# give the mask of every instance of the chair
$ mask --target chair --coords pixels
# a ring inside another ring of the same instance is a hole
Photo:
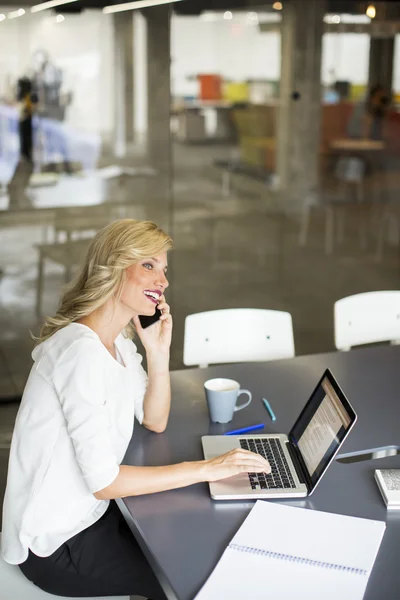
[[[325,213],[325,254],[333,254],[336,231],[338,243],[343,243],[346,213],[353,212],[358,224],[361,248],[365,249],[367,244],[368,222],[370,207],[365,201],[364,186],[366,170],[366,162],[358,157],[342,157],[337,160],[332,176],[338,190],[335,194],[323,193],[319,204],[304,203],[301,214],[299,236],[299,245],[304,247],[307,243],[310,224],[311,212],[312,208],[323,208]],[[355,193],[355,202],[349,193],[353,189]]]
[[[376,262],[381,262],[383,258],[385,242],[391,242],[399,245],[400,241],[400,206],[398,202],[389,202],[384,207],[381,213],[379,221],[379,227],[377,237],[377,245],[375,258]]]
[[[185,322],[183,363],[188,366],[193,365],[205,367],[209,364],[218,363],[261,361],[294,357],[295,353],[292,322],[291,314],[285,312],[272,310],[254,309],[225,309],[198,313],[187,316]]]
[[[400,291],[377,291],[354,295],[338,300],[334,306],[335,345],[338,350],[347,351],[354,346],[377,342],[390,341],[393,345],[400,344]]]
[[[18,566],[9,564],[3,560],[0,555],[0,579],[1,585],[0,598],[6,600],[54,600],[59,599],[62,597],[50,594],[40,589],[27,579],[23,575]],[[129,596],[120,596],[116,597],[102,597],[92,598],[92,600],[129,600]],[[1,541],[1,532],[0,534],[0,543]],[[68,600],[68,598],[63,599]]]
[[[47,260],[60,265],[64,267],[64,280],[67,284],[71,279],[73,270],[77,268],[82,263],[92,238],[87,239],[79,239],[64,243],[46,244],[41,244],[37,246],[39,252],[38,265],[38,273],[36,293],[36,302],[35,311],[39,320],[42,316],[42,305],[44,285],[44,275],[45,261]]]

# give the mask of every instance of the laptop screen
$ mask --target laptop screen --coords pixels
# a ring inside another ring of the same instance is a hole
[[[303,467],[308,474],[312,489],[316,485],[333,458],[355,421],[356,415],[330,371],[327,370],[320,381],[289,434],[289,438],[298,449],[302,459]]]

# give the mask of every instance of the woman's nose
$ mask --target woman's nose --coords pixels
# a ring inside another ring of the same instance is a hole
[[[164,272],[162,272],[158,278],[157,283],[157,285],[165,289],[168,287],[169,283]]]

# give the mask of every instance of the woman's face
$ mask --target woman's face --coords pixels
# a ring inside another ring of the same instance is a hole
[[[119,302],[129,309],[135,315],[153,315],[161,296],[169,285],[166,277],[167,265],[167,253],[165,252],[156,256],[142,260],[138,263],[131,266],[126,269],[126,281]]]

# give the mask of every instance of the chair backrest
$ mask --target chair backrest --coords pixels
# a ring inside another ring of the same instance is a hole
[[[338,350],[348,350],[353,346],[377,342],[389,341],[395,344],[400,342],[400,291],[378,291],[374,292],[363,293],[343,298],[335,303],[334,308],[335,345]]]
[[[352,183],[361,182],[365,176],[366,169],[366,165],[365,161],[357,157],[342,157],[337,161],[335,169],[335,175],[338,180]]]
[[[280,311],[257,309],[225,309],[193,314],[185,318],[184,353],[183,361],[185,365],[198,365],[203,367],[209,364],[239,362],[262,361],[275,359],[292,358],[295,354],[292,320],[290,313]]]

